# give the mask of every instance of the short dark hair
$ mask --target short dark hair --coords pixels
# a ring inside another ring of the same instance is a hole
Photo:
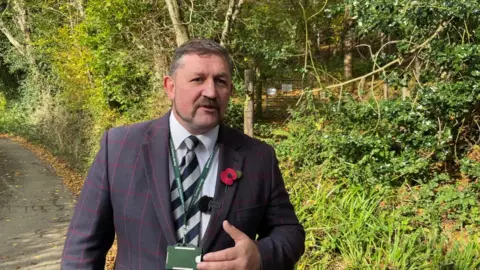
[[[180,46],[176,49],[170,65],[169,75],[173,76],[176,70],[179,66],[179,62],[181,58],[185,55],[191,54],[204,55],[217,55],[225,59],[229,66],[230,73],[233,77],[233,63],[227,50],[222,46],[216,42],[212,40],[206,39],[191,39]]]

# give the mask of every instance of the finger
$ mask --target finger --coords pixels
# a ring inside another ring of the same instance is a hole
[[[238,256],[238,252],[236,248],[232,247],[227,249],[215,252],[208,253],[203,256],[203,261],[212,262],[231,261],[235,260]]]
[[[221,262],[201,262],[197,264],[197,269],[200,270],[232,270],[236,269],[235,266],[235,262],[233,261],[225,261]]]
[[[223,227],[226,233],[236,242],[249,238],[248,236],[229,223],[226,219],[223,223]]]

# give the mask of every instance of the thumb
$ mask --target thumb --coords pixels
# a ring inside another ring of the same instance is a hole
[[[238,229],[232,225],[226,220],[223,223],[223,227],[226,233],[236,242],[246,239],[248,236]]]

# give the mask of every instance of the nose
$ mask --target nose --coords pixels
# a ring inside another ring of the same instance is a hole
[[[217,97],[217,93],[215,85],[215,82],[213,78],[208,78],[210,79],[205,80],[204,88],[202,94],[202,95],[211,99],[213,99]]]

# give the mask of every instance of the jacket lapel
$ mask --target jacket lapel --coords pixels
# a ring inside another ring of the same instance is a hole
[[[219,133],[219,158],[218,156],[219,163],[217,175],[217,180],[215,190],[214,201],[220,202],[220,208],[213,208],[208,226],[200,245],[205,253],[210,247],[217,234],[223,229],[222,224],[230,210],[238,185],[238,181],[235,181],[233,185],[227,187],[221,180],[220,173],[226,169],[231,168],[235,170],[242,171],[244,157],[237,151],[241,144],[241,138],[235,138],[235,134],[226,127],[221,125]]]
[[[168,113],[160,119],[154,121],[146,133],[146,138],[143,144],[143,155],[145,162],[145,169],[148,186],[157,216],[168,245],[172,245],[176,244],[176,240],[173,222],[173,215],[171,209],[170,192],[168,142],[169,144],[169,117],[170,113]]]

